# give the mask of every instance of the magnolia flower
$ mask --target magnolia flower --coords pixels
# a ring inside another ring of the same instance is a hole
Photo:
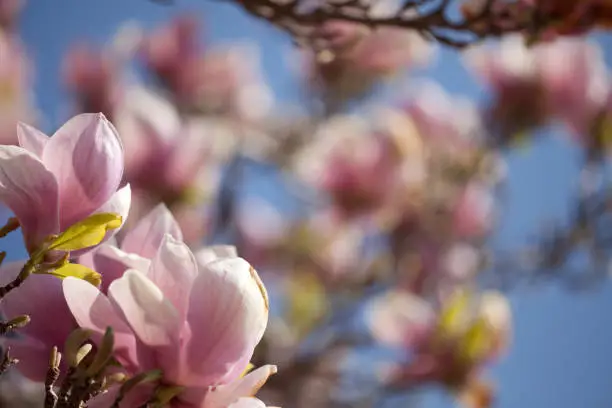
[[[192,64],[199,54],[199,45],[197,40],[198,28],[198,22],[191,16],[183,16],[176,19],[170,24],[159,29],[145,38],[140,45],[142,58],[152,71],[161,78],[168,87],[180,97],[184,92],[189,92],[190,84],[184,74],[187,67]]]
[[[56,345],[62,351],[64,342],[70,333],[78,327],[64,299],[61,282],[56,276],[40,275],[25,280],[19,289],[8,293],[0,304],[0,309],[9,318],[21,315],[31,316],[31,322],[18,332],[18,337],[5,339],[6,345],[10,346],[12,354],[20,361],[17,369],[28,378],[35,381],[44,381],[47,370],[50,350]],[[112,282],[121,277],[127,269],[135,267],[147,269],[165,235],[169,235],[179,240],[183,237],[176,222],[166,207],[160,204],[137,223],[125,236],[119,248],[109,241],[82,255],[78,259],[79,263],[102,273],[102,283],[100,290],[105,294]],[[6,284],[15,277],[23,265],[23,262],[15,262],[2,267],[0,271],[0,284]],[[54,320],[47,319],[48,313],[52,313]]]
[[[197,38],[198,24],[191,16],[184,16],[176,19],[169,25],[158,30],[142,41],[141,54],[145,62],[159,77],[169,89],[181,107],[208,113],[217,113],[235,115],[247,119],[255,119],[269,113],[273,100],[272,93],[257,70],[260,58],[251,46],[233,46],[219,50],[208,50],[202,54]]]
[[[213,144],[217,141],[213,126],[206,122],[191,121],[187,122],[182,121],[177,111],[168,101],[148,90],[136,87],[128,90],[116,113],[116,124],[121,134],[126,153],[126,178],[135,189],[143,189],[162,199],[171,198],[182,195],[186,189],[193,187],[198,179],[211,172],[203,172],[205,165],[210,162],[210,156],[221,149]]]
[[[406,69],[426,66],[433,58],[432,46],[415,32],[401,29],[381,27],[373,30],[356,23],[331,20],[325,22],[311,34],[314,41],[323,45],[305,56],[306,73],[308,81],[312,84],[320,87],[327,97],[340,102],[363,96],[378,81],[395,77]]]
[[[465,63],[495,91],[496,102],[493,111],[493,119],[503,124],[511,132],[520,132],[543,123],[552,117],[556,117],[567,124],[571,131],[579,137],[588,135],[594,120],[605,104],[609,93],[610,83],[601,49],[595,44],[580,38],[564,38],[552,43],[546,43],[528,47],[525,43],[523,37],[517,34],[505,37],[497,47],[477,46],[465,52]]]
[[[542,45],[535,50],[546,94],[548,97],[552,112],[569,127],[570,131],[579,139],[583,140],[589,135],[591,128],[599,113],[605,108],[610,92],[611,83],[602,50],[597,44],[583,39],[565,38],[553,43]]]
[[[123,172],[123,152],[121,143],[114,127],[102,114],[81,114],[69,120],[50,138],[34,128],[21,123],[18,128],[20,146],[0,146],[0,200],[16,215],[21,227],[28,252],[36,251],[49,235],[56,234],[96,212],[110,212],[120,214],[124,220],[129,209],[131,195],[129,184],[118,190]]]
[[[423,81],[412,90],[412,98],[407,106],[406,110],[414,122],[422,138],[430,145],[435,145],[436,148],[454,151],[459,149],[464,150],[478,144],[484,132],[482,119],[477,108],[469,99],[449,94],[437,83],[430,81]]]
[[[209,249],[194,255],[185,244],[166,233],[148,268],[129,269],[110,284],[106,295],[94,286],[69,277],[63,281],[64,294],[69,307],[79,325],[101,336],[109,325],[115,331],[115,356],[130,375],[153,369],[163,369],[163,385],[182,387],[182,391],[170,402],[172,407],[226,407],[244,397],[251,397],[275,370],[274,366],[264,366],[246,376],[241,377],[267,325],[268,303],[266,291],[253,268],[244,260],[225,248]],[[150,387],[141,387],[134,390],[121,406],[138,406],[152,397]],[[95,400],[103,406],[114,399],[113,391]]]
[[[395,291],[378,297],[369,307],[366,319],[374,337],[384,345],[401,348],[412,351],[414,357],[407,363],[393,367],[387,372],[385,380],[397,384],[411,386],[431,382],[442,383],[461,401],[467,406],[476,407],[475,400],[489,400],[492,393],[491,387],[478,378],[479,372],[486,363],[498,358],[507,347],[511,331],[511,310],[506,298],[496,292],[484,292],[477,297],[473,297],[463,292],[456,292],[447,298],[439,310],[434,310],[425,300],[404,292]]]
[[[6,29],[12,28],[12,27],[24,4],[24,0],[0,0],[0,27]]]
[[[84,45],[80,45],[71,49],[64,59],[63,70],[64,81],[71,92],[75,94],[79,110],[83,112],[102,112],[112,118],[114,106],[118,99],[121,91],[121,86],[118,77],[118,61],[114,60],[111,55],[106,54],[101,51],[90,48]]]
[[[386,110],[378,113],[371,122],[349,117],[336,119],[321,127],[314,142],[307,146],[297,157],[295,170],[300,177],[329,193],[337,208],[346,215],[351,216],[374,212],[396,206],[399,202],[403,203],[422,187],[425,177],[423,144],[412,121],[404,113]]]

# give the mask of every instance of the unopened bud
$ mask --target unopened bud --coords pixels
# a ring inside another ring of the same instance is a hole
[[[87,370],[87,375],[93,377],[100,373],[107,365],[111,359],[114,348],[114,332],[112,328],[108,327],[103,337],[93,361],[90,365]]]
[[[62,356],[57,347],[55,346],[54,346],[51,351],[49,362],[49,365],[51,368],[58,369],[61,362],[61,358]]]
[[[88,351],[82,350],[84,344],[89,338],[92,333],[88,330],[79,328],[71,332],[65,342],[64,347],[64,352],[66,356],[69,366],[74,367],[78,366],[82,359],[88,354],[91,349],[91,345]]]
[[[11,329],[23,328],[24,327],[29,323],[31,319],[28,315],[20,315],[10,320],[7,324]]]

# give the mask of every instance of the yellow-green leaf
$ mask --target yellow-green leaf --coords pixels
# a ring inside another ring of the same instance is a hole
[[[92,215],[85,219],[69,227],[63,232],[52,242],[48,248],[50,250],[72,251],[91,247],[100,243],[104,238],[108,230],[112,230],[120,227],[122,222],[122,217],[114,213],[98,213]]]
[[[99,286],[101,283],[101,275],[89,268],[80,264],[68,263],[61,267],[53,270],[48,273],[61,279],[68,277],[73,277],[81,279],[86,281],[90,283],[95,286]]]
[[[464,329],[469,317],[469,307],[471,299],[469,292],[465,291],[459,291],[451,296],[447,304],[443,308],[440,314],[438,324],[438,330],[443,337],[453,337],[459,335]]]
[[[315,274],[308,271],[297,271],[287,280],[287,292],[289,304],[287,310],[289,321],[299,335],[303,335],[307,333],[318,320],[325,315],[328,307],[326,293],[324,287]]]
[[[467,362],[472,364],[480,361],[490,353],[494,344],[494,335],[491,328],[485,319],[482,318],[475,321],[466,332],[462,339],[460,347],[460,356]]]

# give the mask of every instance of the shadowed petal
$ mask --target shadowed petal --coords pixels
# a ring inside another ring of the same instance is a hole
[[[147,276],[162,291],[164,295],[174,306],[178,312],[181,322],[185,321],[189,304],[189,298],[193,282],[197,275],[198,271],[196,261],[194,256],[188,247],[183,243],[175,239],[170,235],[166,233],[156,256],[153,261]]]
[[[111,283],[109,290],[109,296],[114,305],[122,311],[125,320],[139,339],[147,346],[164,346],[173,344],[178,336],[180,325],[177,311],[174,307],[164,296],[161,290],[149,279],[142,273],[134,269],[130,269],[124,273],[123,277]]]
[[[121,247],[125,252],[137,254],[146,258],[153,258],[162,242],[165,234],[169,234],[177,240],[182,240],[182,233],[176,221],[168,209],[164,204],[159,204],[138,222],[136,226],[127,233],[122,243]]]
[[[0,146],[0,200],[16,215],[21,225],[28,250],[33,250],[48,234],[58,233],[58,186],[55,178],[33,154],[22,148],[14,146]]]
[[[129,326],[117,312],[107,297],[92,285],[80,279],[69,277],[63,280],[63,293],[70,310],[80,327],[94,331],[93,339],[99,342],[107,327],[113,327],[115,338],[115,354],[122,364],[133,367],[137,367],[136,346],[134,335]]]

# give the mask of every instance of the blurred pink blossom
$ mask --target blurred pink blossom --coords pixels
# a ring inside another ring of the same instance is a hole
[[[494,90],[497,99],[495,107],[495,118],[512,127],[511,131],[522,131],[543,123],[552,117],[559,119],[568,125],[571,132],[579,139],[583,139],[589,135],[593,122],[601,110],[607,99],[610,87],[610,83],[602,53],[598,46],[582,38],[564,38],[554,42],[535,45],[529,48],[524,43],[524,39],[516,34],[504,39],[498,47],[477,46],[465,54],[467,64]]]
[[[330,20],[315,28],[311,36],[317,47],[306,56],[306,75],[311,85],[320,87],[330,97],[343,100],[361,96],[370,89],[376,81],[392,78],[407,69],[421,67],[429,63],[433,55],[431,45],[415,32],[401,29],[383,27],[372,30],[357,23]]]
[[[23,232],[26,248],[31,252],[38,248],[49,235],[58,233],[95,212],[116,212],[126,219],[131,197],[129,184],[119,189],[123,171],[123,149],[118,135],[113,125],[101,114],[83,114],[74,117],[63,125],[51,138],[32,127],[21,123],[18,129],[20,146],[0,146],[0,199],[17,217]]]
[[[185,190],[196,186],[198,180],[210,174],[210,172],[203,172],[205,166],[211,162],[211,154],[215,151],[213,132],[214,126],[208,126],[208,123],[182,120],[173,106],[161,97],[144,88],[132,88],[127,91],[126,96],[117,110],[115,123],[120,131],[126,154],[126,180],[132,184],[135,190],[144,190],[163,200],[175,198],[183,194]],[[203,183],[205,189],[207,184]]]
[[[92,49],[85,45],[78,45],[70,49],[65,58],[63,65],[63,78],[68,88],[77,98],[78,107],[80,112],[102,112],[112,120],[115,106],[121,90],[118,78],[118,63],[110,55],[99,50]]]
[[[9,29],[13,27],[14,23],[18,16],[25,2],[22,0],[0,0],[0,29]]]
[[[198,24],[190,15],[175,19],[170,25],[158,30],[142,41],[141,54],[146,64],[162,81],[170,91],[181,109],[189,111],[194,110],[209,114],[225,114],[248,119],[260,117],[268,113],[273,101],[272,93],[263,80],[261,74],[257,69],[259,65],[258,56],[251,46],[226,46],[222,49],[201,50],[198,38]]]
[[[17,133],[16,129],[18,121],[25,121],[32,122],[37,115],[33,107],[30,88],[32,79],[32,68],[20,41],[12,35],[0,29],[0,144],[17,144]],[[0,8],[4,3],[0,0]]]
[[[498,358],[506,350],[511,333],[512,314],[508,301],[498,292],[485,292],[473,298],[459,299],[455,296],[447,296],[440,309],[435,309],[425,300],[409,293],[395,291],[378,296],[369,306],[366,319],[374,338],[386,346],[397,347],[411,352],[413,356],[408,363],[397,363],[386,372],[384,380],[396,384],[400,383],[409,386],[421,385],[431,382],[445,385],[460,398],[464,397],[463,393],[476,391],[470,389],[478,383],[475,378],[487,362]],[[475,330],[479,332],[480,348],[474,349]]]

